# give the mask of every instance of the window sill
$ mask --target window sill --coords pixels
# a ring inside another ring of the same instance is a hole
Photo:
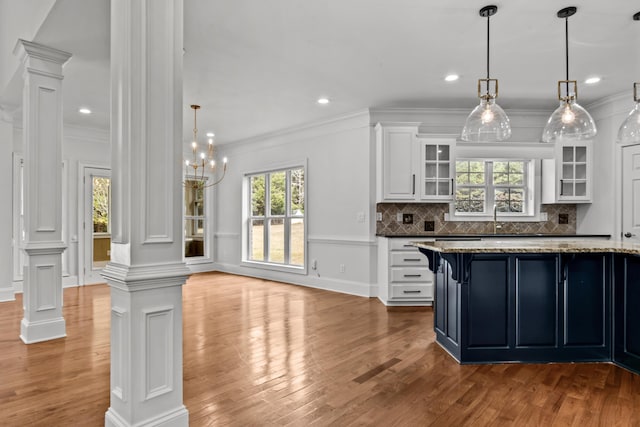
[[[546,212],[539,212],[533,215],[519,216],[497,215],[496,222],[545,222],[548,220],[548,216]],[[443,219],[447,222],[493,222],[494,219],[493,215],[452,215],[446,212]]]
[[[240,265],[245,267],[262,269],[267,270],[283,272],[303,275],[307,275],[307,268],[302,266],[295,266],[279,264],[263,262],[251,261],[245,261],[240,262]]]

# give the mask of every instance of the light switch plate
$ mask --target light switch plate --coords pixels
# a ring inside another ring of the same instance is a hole
[[[403,214],[401,213],[397,213],[396,220],[398,222],[402,223],[403,221]]]

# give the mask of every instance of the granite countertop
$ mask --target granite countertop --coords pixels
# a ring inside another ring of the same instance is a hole
[[[590,240],[560,241],[533,239],[508,239],[504,240],[464,241],[449,240],[445,241],[417,241],[412,243],[417,247],[443,253],[619,253],[640,255],[640,244],[636,244],[612,240]]]
[[[481,239],[495,239],[506,238],[510,239],[535,238],[561,238],[565,239],[576,238],[610,238],[610,234],[545,234],[539,233],[537,234],[422,234],[418,235],[400,234],[376,234],[377,237],[395,238],[436,239],[458,239],[462,240]]]

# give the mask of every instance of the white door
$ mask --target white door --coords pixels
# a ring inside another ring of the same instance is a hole
[[[634,243],[640,243],[640,145],[635,145],[622,148],[622,158],[622,236],[622,240]]]
[[[111,241],[110,228],[110,210],[111,206],[110,187],[110,169],[84,167],[84,195],[83,242],[84,242],[82,271],[83,275],[82,284],[104,283],[106,281],[99,275],[110,259],[110,245]]]

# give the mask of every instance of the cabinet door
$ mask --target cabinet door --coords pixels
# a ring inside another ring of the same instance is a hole
[[[414,158],[413,154],[416,128],[410,127],[391,127],[382,129],[383,183],[383,198],[386,200],[415,200],[415,194],[416,178],[414,168]]]
[[[453,179],[454,169],[453,142],[449,140],[430,139],[421,141],[421,150],[420,166],[422,170],[420,175],[421,181],[421,187],[420,200],[426,201],[435,200],[440,201],[453,199]]]
[[[558,194],[557,199],[560,201],[566,201],[587,202],[591,201],[590,177],[591,169],[591,145],[589,141],[584,142],[562,143],[559,147],[559,151],[556,156],[558,181]]]

